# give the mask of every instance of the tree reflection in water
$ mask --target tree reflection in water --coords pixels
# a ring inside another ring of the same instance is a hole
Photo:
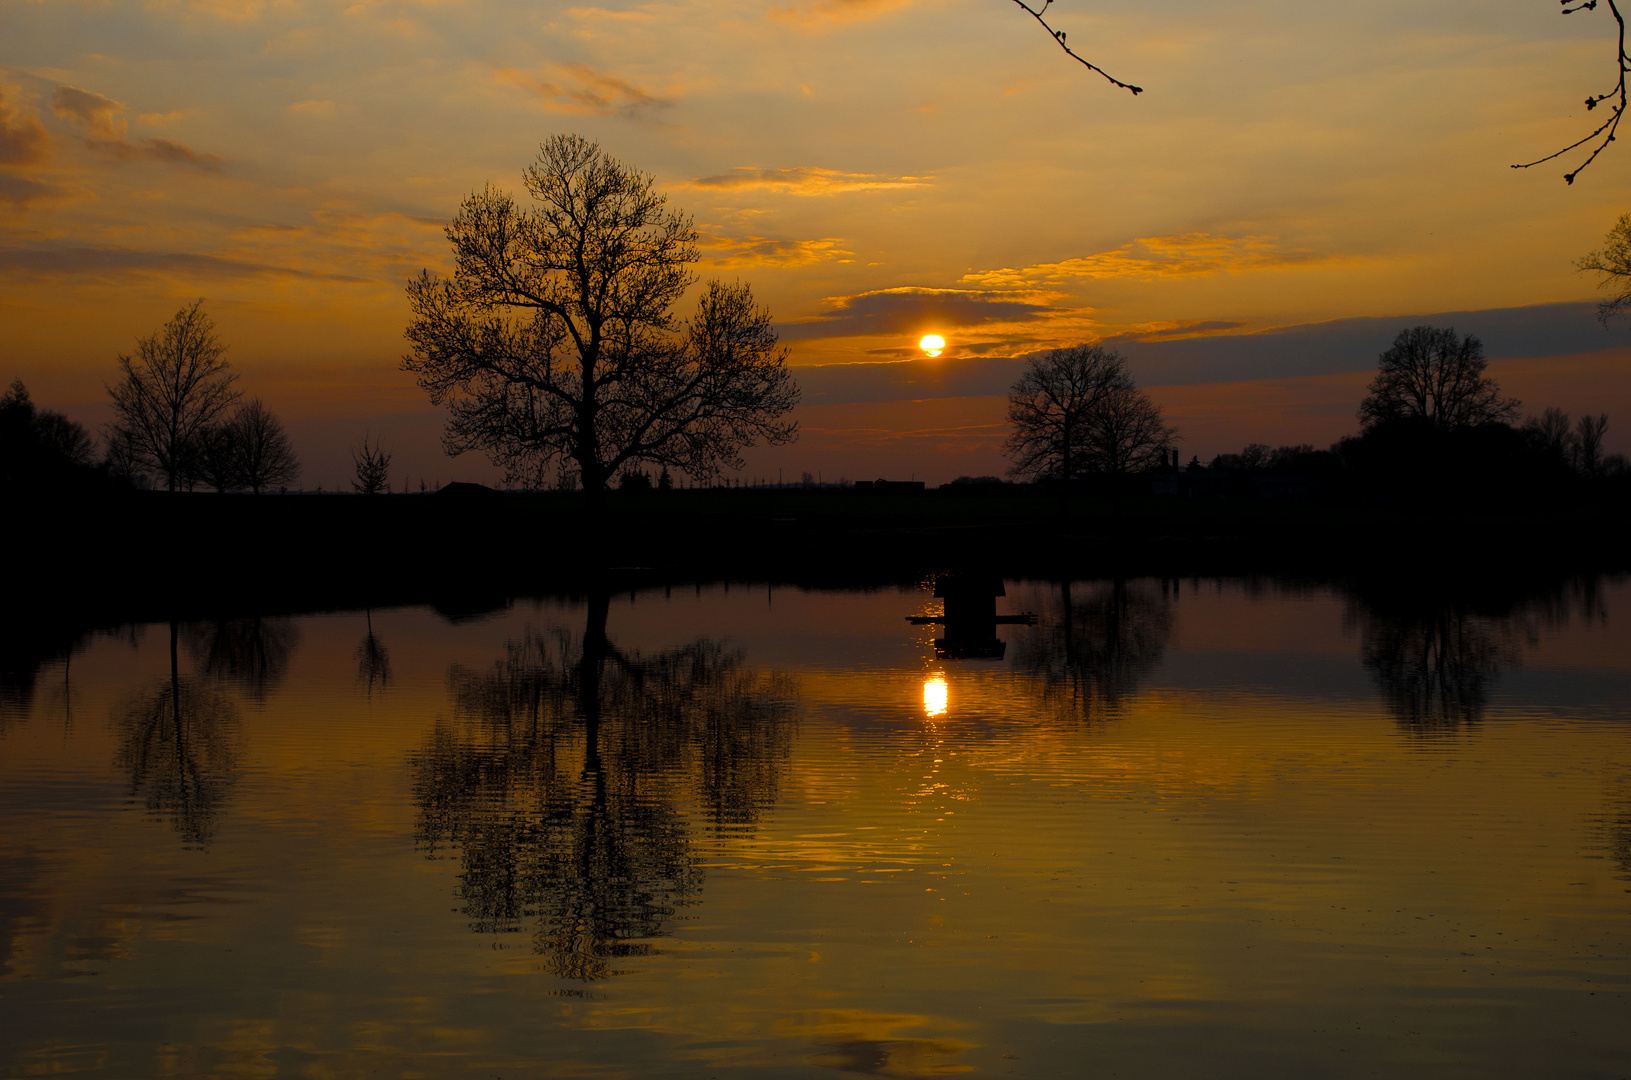
[[[391,680],[391,668],[389,651],[373,632],[371,620],[371,609],[366,609],[365,614],[366,635],[356,651],[358,666],[358,681],[365,684],[367,695],[371,698],[376,682],[382,692]]]
[[[262,701],[282,682],[299,641],[298,631],[291,619],[254,616],[189,624],[184,631],[189,651],[201,670],[209,676],[235,684],[253,701]]]
[[[692,796],[714,829],[748,828],[774,800],[792,735],[792,695],[787,681],[745,668],[742,654],[705,639],[649,657],[619,648],[605,636],[609,597],[591,596],[585,633],[530,631],[485,673],[454,667],[449,681],[456,712],[412,759],[421,849],[457,848],[462,862],[460,897],[475,932],[510,933],[534,925],[533,946],[559,977],[593,981],[613,974],[616,959],[646,954],[679,908],[694,901],[703,881],[682,799]]]
[[[1020,637],[1011,662],[1015,669],[1030,676],[1043,701],[1061,717],[1090,720],[1114,717],[1163,657],[1175,624],[1167,582],[1114,580],[1089,583],[1060,582],[1046,597],[1034,631]]]
[[[1483,719],[1490,693],[1502,673],[1520,666],[1525,651],[1536,646],[1544,632],[1561,628],[1577,617],[1589,624],[1606,620],[1599,578],[1553,580],[1538,584],[1486,580],[1430,586],[1396,580],[1367,582],[1349,586],[1349,620],[1360,624],[1362,662],[1374,678],[1388,708],[1402,729],[1417,735],[1447,734]]]
[[[139,692],[114,711],[114,722],[121,736],[115,764],[129,772],[132,796],[143,796],[149,813],[166,819],[188,845],[203,847],[213,836],[217,816],[235,775],[239,715],[235,703],[207,680],[180,676],[178,661],[178,626],[170,624],[170,675],[147,690]]]

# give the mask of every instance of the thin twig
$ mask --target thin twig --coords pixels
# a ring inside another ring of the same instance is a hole
[[[1023,0],[1012,0],[1015,4],[1023,9],[1047,30],[1062,50],[1087,68],[1099,74],[1116,87],[1129,90],[1135,96],[1143,92],[1143,88],[1118,80],[1068,47],[1065,32],[1055,29],[1042,17],[1054,0],[1044,0],[1040,9],[1033,9]],[[1589,0],[1591,4],[1597,0]]]
[[[1526,169],[1555,159],[1602,136],[1601,140],[1585,161],[1572,172],[1564,174],[1564,179],[1571,185],[1579,173],[1593,162],[1606,147],[1615,140],[1618,126],[1627,108],[1627,73],[1631,69],[1625,47],[1626,24],[1615,0],[1604,0],[1618,25],[1618,83],[1613,91],[1585,99],[1586,110],[1591,111],[1598,105],[1614,97],[1618,99],[1611,107],[1611,116],[1586,137],[1536,161],[1510,166],[1515,169]],[[1563,15],[1596,8],[1598,0],[1560,0]]]

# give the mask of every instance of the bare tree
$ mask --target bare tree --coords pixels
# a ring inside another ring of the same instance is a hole
[[[1125,475],[1150,469],[1164,462],[1173,448],[1176,432],[1163,421],[1159,406],[1130,383],[1115,388],[1094,412],[1086,431],[1085,462],[1090,472],[1114,475]]]
[[[366,433],[362,444],[352,450],[355,473],[353,483],[354,491],[367,495],[383,494],[388,488],[389,467],[392,455],[384,449],[377,438],[371,443]]]
[[[181,309],[174,318],[150,336],[138,341],[135,357],[119,356],[120,382],[107,388],[117,414],[110,431],[110,442],[116,442],[135,468],[162,474],[170,491],[175,491],[187,478],[188,470],[198,453],[201,435],[233,405],[239,396],[232,386],[236,378],[223,358],[226,348],[216,335],[213,321],[202,310],[203,299]]]
[[[1631,212],[1621,215],[1606,237],[1602,249],[1590,253],[1577,261],[1576,266],[1579,270],[1599,273],[1599,288],[1615,290],[1616,295],[1599,302],[1598,319],[1607,327],[1611,318],[1631,313]]]
[[[1594,417],[1587,415],[1581,417],[1575,430],[1573,446],[1575,454],[1576,467],[1581,474],[1589,478],[1597,476],[1603,470],[1603,442],[1608,424],[1608,415],[1604,413]]]
[[[1091,416],[1117,387],[1131,383],[1121,353],[1094,345],[1079,345],[1033,356],[1009,394],[1008,421],[1015,428],[1004,449],[1013,461],[1008,474],[1025,479],[1069,479],[1083,472],[1086,432]]]
[[[300,466],[293,452],[287,435],[274,413],[257,398],[249,401],[239,409],[231,423],[237,443],[241,483],[258,495],[264,488],[291,483],[299,474]]]
[[[1515,169],[1526,169],[1553,160],[1582,146],[1594,144],[1589,156],[1571,172],[1564,174],[1565,182],[1571,185],[1580,172],[1592,163],[1609,144],[1615,141],[1618,126],[1626,110],[1628,101],[1627,75],[1631,70],[1631,58],[1627,55],[1625,43],[1626,33],[1625,20],[1615,0],[1603,0],[1618,26],[1616,66],[1618,77],[1615,86],[1607,92],[1585,98],[1585,106],[1589,112],[1601,104],[1612,101],[1609,114],[1599,126],[1583,138],[1538,160],[1510,166]],[[1560,0],[1561,13],[1567,15],[1596,8],[1600,0]]]
[[[208,426],[199,433],[195,452],[189,460],[187,472],[189,483],[194,479],[202,480],[219,493],[243,486],[241,480],[240,449],[233,423],[228,421]]]
[[[644,463],[679,468],[697,477],[741,466],[740,451],[758,440],[780,445],[796,437],[797,424],[784,419],[799,397],[769,319],[745,284],[709,283],[692,318],[683,324],[671,312],[693,280],[697,235],[688,216],[667,209],[650,176],[627,168],[578,135],[551,136],[523,177],[535,207],[520,209],[510,195],[490,187],[468,197],[447,230],[457,265],[451,279],[424,272],[407,289],[414,317],[406,332],[414,347],[403,363],[434,401],[451,411],[443,443],[450,454],[480,449],[512,479],[541,487],[552,468],[571,464],[593,499],[625,465]]]
[[[1401,332],[1379,359],[1379,371],[1358,411],[1362,426],[1366,431],[1386,423],[1405,421],[1424,422],[1436,430],[1450,431],[1476,427],[1485,423],[1512,420],[1521,404],[1516,399],[1502,398],[1497,382],[1483,374],[1487,365],[1479,339],[1471,335],[1459,337],[1452,328],[1416,327]]]
[[[1134,383],[1121,353],[1098,346],[1083,345],[1054,351],[1031,358],[1026,371],[1010,390],[1008,418],[1014,429],[1005,449],[1014,461],[1009,474],[1036,479],[1071,479],[1087,473],[1124,474],[1145,468],[1161,460],[1171,448],[1174,433],[1161,419],[1160,410]]]

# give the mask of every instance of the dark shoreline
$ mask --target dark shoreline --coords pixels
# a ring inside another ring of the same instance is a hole
[[[1066,518],[1057,495],[1020,489],[999,496],[938,491],[901,495],[789,488],[611,494],[600,516],[589,513],[581,495],[489,492],[363,496],[332,494],[271,495],[135,492],[84,498],[13,498],[12,615],[69,617],[98,625],[232,614],[277,614],[427,604],[451,613],[490,610],[516,597],[725,580],[820,588],[887,586],[943,572],[974,571],[1023,578],[1266,576],[1328,580],[1401,576],[1424,583],[1536,580],[1631,569],[1631,508],[1572,503],[1518,508],[1395,508],[1338,503],[1072,499]]]

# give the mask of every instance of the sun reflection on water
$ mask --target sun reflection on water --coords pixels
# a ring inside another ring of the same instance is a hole
[[[936,718],[945,714],[948,707],[948,685],[943,675],[936,672],[926,680],[923,687],[923,705],[926,715],[931,718]]]

